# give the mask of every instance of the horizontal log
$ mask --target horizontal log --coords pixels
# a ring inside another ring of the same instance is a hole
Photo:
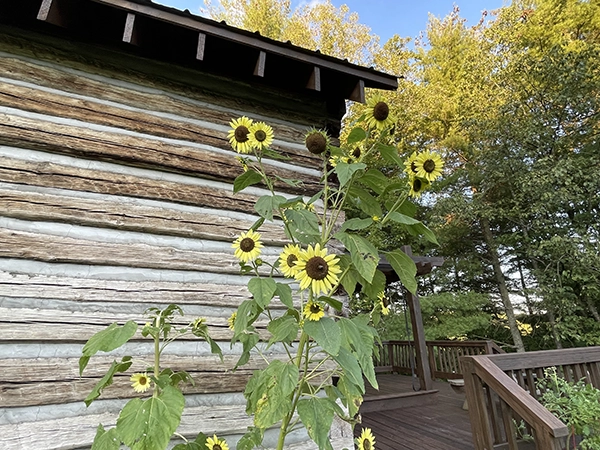
[[[63,124],[54,122],[47,116],[24,117],[14,114],[5,113],[0,115],[0,143],[47,152],[71,155],[88,159],[101,160],[139,167],[163,170],[211,179],[231,182],[243,172],[234,152],[215,152],[199,146],[184,145],[175,141],[167,142],[139,135],[129,135],[104,129],[98,130],[87,127],[85,121],[74,124]],[[299,179],[303,184],[298,187],[292,187],[284,183],[276,182],[278,189],[300,195],[313,195],[320,187],[319,176],[311,176],[288,169],[265,164],[264,168],[271,177],[280,177],[290,179]],[[214,144],[216,140],[225,140],[226,134],[216,137],[214,130],[210,136],[204,135],[198,139],[203,144]]]
[[[63,222],[95,227],[104,227],[123,230],[224,241],[232,241],[243,232],[248,230],[257,219],[248,215],[248,221],[225,216],[217,211],[213,214],[203,212],[189,212],[171,208],[166,202],[159,205],[137,204],[126,198],[115,196],[109,201],[96,198],[84,198],[65,195],[50,194],[46,192],[30,192],[18,191],[18,185],[9,189],[0,187],[0,210],[4,216],[31,221]],[[266,223],[261,226],[260,231],[266,244],[282,245],[288,242],[282,227],[271,223]]]

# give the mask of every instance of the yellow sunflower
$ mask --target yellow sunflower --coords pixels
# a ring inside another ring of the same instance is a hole
[[[274,137],[274,133],[272,127],[263,122],[259,122],[252,124],[249,128],[249,132],[248,136],[250,144],[252,147],[258,150],[262,150],[268,148],[273,142]]]
[[[335,255],[327,255],[327,248],[321,248],[318,242],[314,248],[310,244],[306,250],[300,253],[300,257],[296,263],[297,272],[295,275],[296,280],[300,282],[300,289],[304,289],[311,287],[313,294],[318,295],[322,292],[327,294],[338,282],[338,274],[342,272],[338,264],[339,260]]]
[[[234,255],[242,262],[246,263],[259,257],[263,245],[260,241],[261,235],[252,229],[247,232],[243,233],[233,242],[232,246],[235,250]]]
[[[328,149],[330,141],[329,142],[329,137],[324,131],[313,128],[308,131],[305,137],[305,145],[308,150],[313,154],[318,155],[324,153]]]
[[[283,275],[287,277],[293,278],[297,272],[296,261],[300,258],[301,248],[297,245],[289,244],[285,246],[283,251],[280,256],[279,261],[280,264],[279,268]]]
[[[380,131],[393,124],[394,120],[390,115],[389,107],[380,94],[375,94],[367,101],[366,108],[366,122],[369,127],[378,129]]]
[[[418,152],[413,152],[405,161],[404,163],[405,167],[405,172],[407,173],[409,177],[413,177],[416,176],[418,171],[415,163],[418,156]]]
[[[305,305],[304,312],[304,317],[309,320],[313,321],[317,321],[321,319],[324,315],[324,309],[322,305],[318,302],[311,300]]]
[[[389,306],[388,308],[389,301],[385,295],[384,292],[382,292],[378,294],[379,305],[381,309],[381,313],[384,315],[388,315],[390,311]]]
[[[132,381],[132,386],[135,392],[142,393],[146,392],[151,386],[151,381],[147,374],[148,373],[134,373],[130,378],[131,383]]]
[[[231,129],[228,134],[228,139],[234,150],[243,154],[250,153],[252,149],[252,146],[249,138],[250,128],[253,122],[252,120],[244,116],[241,117],[230,122]]]
[[[212,438],[210,437],[209,436],[206,442],[206,447],[210,450],[229,450],[229,448],[225,440],[223,439],[219,439],[215,433]]]
[[[358,450],[375,450],[375,438],[370,428],[364,428],[358,440]]]
[[[234,330],[236,317],[237,317],[237,312],[233,312],[229,318],[228,319],[228,325],[229,329]]]
[[[417,170],[416,176],[425,179],[430,182],[441,176],[444,163],[443,159],[436,153],[426,150],[417,156],[415,162],[415,166]]]
[[[424,191],[431,185],[426,179],[417,177],[410,177],[409,180],[410,191],[409,192],[409,196],[416,198],[420,197],[423,191]]]

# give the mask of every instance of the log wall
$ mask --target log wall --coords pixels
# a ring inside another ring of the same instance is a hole
[[[242,349],[229,346],[228,317],[248,295],[246,277],[240,276],[230,243],[255,222],[254,201],[266,191],[256,186],[234,196],[231,183],[242,171],[226,139],[230,119],[243,115],[271,123],[276,134],[275,146],[292,159],[266,162],[269,172],[287,178],[301,178],[302,188],[279,187],[283,196],[312,195],[318,184],[317,160],[300,145],[311,119],[332,121],[318,104],[292,117],[287,106],[272,104],[274,93],[262,100],[253,87],[222,79],[219,93],[212,92],[207,84],[220,85],[213,76],[208,84],[196,71],[198,86],[179,80],[193,76],[183,68],[180,75],[158,64],[71,44],[66,50],[58,40],[29,36],[0,26],[0,448],[5,449],[89,449],[99,423],[111,427],[121,406],[134,394],[127,376],[115,376],[115,381],[89,409],[82,402],[113,359],[113,355],[93,357],[82,378],[78,376],[77,360],[88,337],[115,321],[121,323],[131,319],[144,323],[143,312],[149,307],[178,303],[184,310],[183,324],[201,316],[206,317],[212,336],[220,342],[226,358],[222,365],[205,343],[194,339],[176,341],[166,352],[164,365],[189,371],[197,383],[186,388],[186,408],[179,433],[192,438],[198,431],[227,437],[231,448],[252,422],[246,415],[242,391],[252,371],[264,363],[257,355],[239,371],[231,371]],[[265,259],[274,261],[286,240],[280,223],[262,226]],[[151,355],[151,345],[139,335],[114,355]],[[352,447],[352,434],[340,426],[333,440],[334,448]],[[313,449],[305,434],[293,434],[288,448]],[[275,346],[267,351],[274,358],[283,357],[283,350]],[[266,443],[275,441],[274,431],[267,433]],[[144,370],[144,363],[137,363],[131,370]],[[266,323],[259,323],[266,337]]]

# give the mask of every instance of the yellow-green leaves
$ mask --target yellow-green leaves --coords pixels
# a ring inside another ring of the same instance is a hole
[[[370,283],[374,277],[379,261],[379,256],[377,248],[366,239],[359,235],[342,232],[337,232],[335,238],[341,241],[350,253],[352,262],[356,269],[367,282]]]
[[[396,251],[384,253],[386,257],[399,277],[402,283],[411,293],[416,294],[417,285],[415,277],[416,275],[416,266],[414,262],[410,257],[400,250],[396,250]]]
[[[84,346],[82,352],[82,356],[79,361],[79,372],[81,376],[91,357],[99,351],[109,352],[121,346],[131,339],[137,330],[138,326],[136,322],[132,321],[128,321],[125,325],[121,326],[115,323],[112,324],[108,327],[92,336]]]
[[[297,408],[298,414],[308,433],[321,450],[334,450],[329,439],[329,434],[336,408],[334,403],[328,398],[310,397],[312,398],[301,399],[298,403]]]
[[[121,362],[113,361],[113,362],[107,372],[104,376],[94,387],[90,394],[83,400],[88,408],[90,404],[101,395],[102,390],[106,387],[112,384],[114,375],[118,373],[126,372],[132,364],[132,358],[129,356],[127,356],[122,358]]]
[[[341,331],[337,322],[328,317],[324,317],[317,321],[305,321],[304,330],[324,351],[333,356],[338,354],[341,344]]]

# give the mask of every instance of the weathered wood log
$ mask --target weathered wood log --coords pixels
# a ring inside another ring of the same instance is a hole
[[[66,195],[50,194],[46,192],[20,192],[15,185],[8,189],[0,185],[0,209],[2,216],[34,221],[62,222],[95,227],[104,227],[116,229],[223,241],[231,241],[250,228],[257,218],[250,216],[245,220],[229,217],[213,209],[214,213],[185,211],[172,208],[168,203],[154,204],[139,204],[144,201],[135,202],[128,198],[113,196],[109,199],[101,200],[96,197],[84,198]],[[288,242],[282,227],[272,223],[266,223],[261,226],[260,231],[266,244],[283,245]]]
[[[50,121],[48,116],[34,117],[29,118],[5,113],[0,115],[0,144],[22,147],[46,152],[72,155],[88,159],[100,160],[157,170],[165,170],[205,178],[231,182],[243,172],[234,152],[215,152],[199,146],[189,146],[177,141],[166,142],[151,138],[147,135],[130,135],[117,132],[90,128],[85,122],[67,125]],[[296,188],[280,182],[275,183],[278,189],[302,195],[312,195],[319,190],[319,175],[311,176],[284,168],[263,164],[268,176],[299,180],[303,183]],[[219,138],[203,135],[199,139],[203,144]]]

